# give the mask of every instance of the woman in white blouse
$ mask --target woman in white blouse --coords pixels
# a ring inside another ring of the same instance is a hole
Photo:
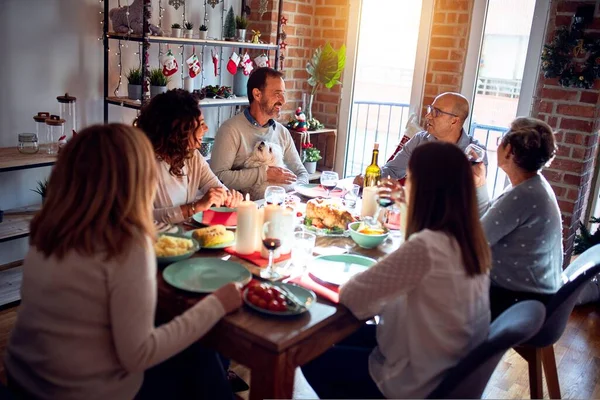
[[[30,248],[23,265],[22,299],[16,323],[8,345],[5,362],[9,384],[22,398],[74,400],[134,399],[142,384],[145,370],[164,362],[197,341],[227,313],[241,307],[240,290],[233,284],[224,286],[169,322],[158,327],[154,325],[157,296],[156,258],[152,243],[155,233],[152,218],[152,204],[156,190],[156,169],[152,145],[139,129],[119,124],[87,127],[70,141],[61,152],[50,177],[48,194],[43,207],[31,222]],[[194,368],[193,383],[208,398],[234,398],[217,352],[205,352]],[[198,393],[183,393],[189,386],[182,384],[183,373],[173,382],[162,376],[144,383],[168,390],[169,398],[195,398]],[[147,390],[152,395],[138,399],[152,398],[156,391]]]
[[[490,319],[488,291],[489,285],[490,250],[486,242],[478,216],[475,188],[470,164],[462,151],[455,145],[442,142],[433,142],[417,147],[409,160],[406,187],[408,209],[406,233],[408,240],[395,251],[366,271],[355,276],[341,288],[340,302],[348,307],[357,318],[365,320],[379,314],[379,325],[365,325],[356,333],[304,367],[303,371],[307,379],[321,398],[424,398],[440,383],[446,371],[486,338]]]
[[[144,131],[153,145],[157,160],[158,172],[158,187],[154,205],[154,219],[160,222],[179,223],[198,212],[206,210],[212,206],[236,207],[242,199],[241,194],[234,190],[228,190],[212,172],[209,165],[198,151],[203,137],[208,130],[196,97],[187,91],[180,89],[174,89],[153,98],[141,111],[134,124]]]

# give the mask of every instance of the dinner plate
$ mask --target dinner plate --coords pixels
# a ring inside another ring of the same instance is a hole
[[[377,262],[371,258],[353,254],[341,254],[339,255],[326,255],[315,257],[310,264],[309,274],[318,281],[337,286],[340,286],[347,282],[353,276],[364,271]]]
[[[191,250],[185,253],[180,255],[174,256],[157,257],[157,262],[160,264],[165,264],[172,263],[187,259],[189,258],[196,252],[201,248],[197,240],[194,239],[181,234],[167,234],[163,233],[158,236],[169,236],[183,238],[192,240],[193,246]]]
[[[294,186],[294,190],[299,194],[303,196],[308,198],[327,197],[327,191],[319,184],[298,184]],[[336,198],[334,197],[341,198],[345,194],[344,190],[340,188],[336,188],[331,191],[331,198]]]
[[[236,212],[236,208],[220,207],[211,207],[210,210],[217,213],[223,213]],[[193,220],[198,223],[202,225],[207,225],[202,222],[203,216],[203,212],[198,212],[192,216]],[[224,226],[228,229],[236,229],[236,225],[226,225]],[[209,226],[213,225],[217,225],[215,224],[209,224]]]
[[[230,282],[238,282],[244,285],[251,281],[252,275],[247,269],[237,262],[229,261],[213,258],[192,258],[174,263],[165,268],[163,272],[163,276],[166,282],[175,287],[187,291],[199,293],[210,293]]]
[[[230,247],[235,245],[235,238],[233,241],[220,244],[213,246],[203,246],[202,249],[223,249],[227,247]],[[188,238],[193,238],[193,230],[192,230],[183,233],[183,237],[184,236]]]
[[[246,305],[256,311],[265,314],[275,316],[292,316],[301,314],[307,312],[308,310],[316,300],[316,294],[312,291],[304,288],[297,285],[278,282],[272,282],[271,285],[280,287],[285,286],[293,294],[305,305],[305,309],[300,309],[296,311],[272,311],[258,307],[250,302],[247,298],[249,288],[246,288],[243,292],[243,299]]]

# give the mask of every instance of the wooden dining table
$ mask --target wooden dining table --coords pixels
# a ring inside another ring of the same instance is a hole
[[[362,323],[343,305],[335,304],[317,296],[317,300],[307,312],[293,317],[277,317],[259,313],[245,306],[221,319],[210,332],[200,339],[204,346],[215,350],[224,356],[251,369],[250,400],[267,399],[292,399],[295,369],[314,359],[358,329]],[[162,275],[163,268],[159,268],[157,276],[158,284],[158,303],[157,314],[160,320],[167,321],[182,313],[202,299],[204,295],[196,294],[174,288],[165,282]],[[316,244],[317,248],[330,248],[337,247],[352,253],[378,259],[397,248],[400,243],[400,238],[389,238],[377,248],[368,250],[360,248],[348,237],[317,237]],[[237,262],[247,268],[256,278],[259,274],[260,267],[220,250],[202,249],[193,256],[218,258]]]

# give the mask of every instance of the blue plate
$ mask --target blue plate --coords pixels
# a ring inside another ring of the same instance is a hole
[[[166,282],[175,287],[187,291],[199,293],[211,293],[228,283],[233,282],[238,282],[244,285],[248,283],[252,279],[252,275],[247,269],[237,262],[229,261],[213,258],[193,258],[174,263],[168,266],[163,272],[163,276]]]
[[[305,308],[296,310],[298,311],[284,311],[280,312],[267,310],[254,305],[247,299],[249,287],[245,289],[243,293],[243,299],[246,305],[252,309],[261,313],[274,316],[292,316],[301,314],[307,312],[308,310],[316,300],[317,296],[313,291],[304,288],[297,285],[278,282],[270,282],[269,284],[273,286],[284,286],[304,304]]]
[[[310,264],[309,274],[318,281],[333,285],[340,286],[347,282],[351,277],[367,269],[377,262],[371,258],[353,254],[341,254],[339,255],[326,255],[315,257]]]
[[[187,239],[192,240],[193,246],[189,251],[183,254],[175,256],[157,257],[157,262],[160,264],[165,264],[172,263],[190,258],[192,255],[200,249],[199,243],[195,239],[179,234],[161,234],[158,236],[168,236]]]

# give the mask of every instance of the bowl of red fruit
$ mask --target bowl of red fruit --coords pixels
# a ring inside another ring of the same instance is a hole
[[[247,306],[254,310],[265,314],[279,316],[289,316],[298,315],[306,312],[316,300],[316,293],[296,285],[276,282],[278,283],[262,283],[250,286],[243,291],[243,299]]]

